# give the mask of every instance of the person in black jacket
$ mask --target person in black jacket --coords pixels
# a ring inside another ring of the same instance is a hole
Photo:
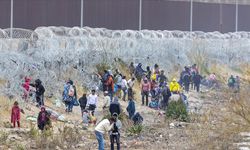
[[[161,106],[163,110],[167,110],[166,109],[168,105],[169,98],[171,97],[171,93],[169,88],[166,83],[165,81],[163,84],[163,85],[161,93],[163,98],[162,101],[162,105]]]
[[[85,93],[83,95],[79,100],[80,105],[82,114],[83,114],[84,109],[85,110],[87,102],[87,97]]]
[[[114,97],[114,101],[112,102],[111,103],[109,109],[109,110],[111,114],[111,115],[115,113],[118,113],[116,114],[120,115],[121,111],[120,103],[118,101],[118,97]]]
[[[194,90],[195,88],[198,93],[200,90],[200,85],[201,83],[202,77],[198,72],[193,78],[194,86]]]
[[[42,81],[40,79],[36,79],[35,82],[35,84],[29,84],[34,87],[35,87],[36,91],[35,93],[36,95],[36,100],[38,104],[37,106],[39,107],[44,106],[44,97],[45,89],[43,85],[42,86]]]

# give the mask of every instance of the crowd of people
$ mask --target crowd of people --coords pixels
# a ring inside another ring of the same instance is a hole
[[[73,81],[69,79],[64,86],[62,96],[62,101],[65,105],[65,112],[69,113],[73,112],[74,105],[81,108],[81,115],[83,126],[87,127],[90,125],[96,126],[95,131],[96,138],[99,144],[99,150],[104,150],[104,135],[107,131],[110,134],[111,150],[114,150],[114,144],[116,143],[118,149],[120,149],[120,131],[122,127],[122,122],[118,119],[122,111],[120,100],[129,102],[126,108],[129,119],[135,124],[140,124],[143,122],[143,118],[138,111],[136,113],[135,93],[134,86],[137,81],[140,85],[141,103],[142,107],[146,106],[155,109],[165,111],[168,107],[169,99],[173,96],[177,95],[185,99],[184,93],[187,93],[193,90],[200,92],[200,85],[202,84],[206,86],[211,87],[218,83],[217,81],[215,73],[210,74],[208,78],[202,77],[196,64],[189,66],[185,66],[183,70],[180,74],[180,77],[178,81],[175,77],[171,80],[165,75],[165,71],[160,68],[158,64],[155,64],[152,69],[148,65],[144,71],[142,62],[135,66],[133,62],[129,65],[129,79],[118,70],[119,69],[114,70],[114,75],[111,70],[104,70],[103,73],[97,74],[102,84],[100,89],[104,92],[102,97],[96,89],[89,89],[91,90],[90,94],[84,93],[78,100],[76,86]],[[36,106],[41,109],[38,115],[37,121],[37,125],[40,130],[46,130],[52,127],[50,116],[50,113],[46,109],[44,105],[44,97],[45,89],[40,79],[36,79],[33,84],[30,77],[25,77],[24,82],[22,85],[24,91],[23,98],[26,102],[29,96],[33,96],[37,104]],[[24,112],[18,107],[18,102],[15,102],[12,109],[11,117],[11,121],[14,127],[18,126],[20,129],[20,112]],[[101,107],[104,111],[108,111],[111,117],[100,121],[98,124],[95,114],[96,109],[100,100],[104,102]],[[238,76],[235,77],[231,76],[228,80],[228,87],[239,91],[240,85]]]

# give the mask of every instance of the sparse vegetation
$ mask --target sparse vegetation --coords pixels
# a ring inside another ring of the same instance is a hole
[[[138,125],[134,125],[128,128],[127,127],[127,131],[128,135],[132,136],[133,135],[139,135],[143,130],[144,126],[141,124],[136,124]]]
[[[8,137],[8,133],[4,132],[1,131],[0,134],[0,143],[1,145],[5,143]]]
[[[168,118],[175,119],[181,121],[189,121],[189,116],[187,111],[186,108],[185,104],[180,100],[176,101],[172,101],[170,102],[166,111],[166,117]]]

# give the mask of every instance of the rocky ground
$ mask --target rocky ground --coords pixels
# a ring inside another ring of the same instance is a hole
[[[121,148],[127,150],[150,150],[154,149],[165,150],[187,150],[230,149],[239,149],[246,150],[250,148],[248,130],[242,133],[237,130],[237,134],[230,134],[227,132],[233,129],[230,125],[236,123],[228,123],[229,118],[234,116],[227,112],[231,109],[229,106],[234,98],[235,94],[231,94],[225,86],[218,89],[209,89],[205,87],[201,87],[201,92],[198,93],[193,90],[186,94],[188,101],[188,107],[190,114],[190,121],[186,122],[181,122],[177,120],[168,119],[162,111],[152,109],[141,105],[140,99],[140,95],[136,92],[136,111],[141,113],[144,119],[142,132],[139,134],[134,134],[128,133],[128,128],[132,126],[132,123],[124,116],[123,127],[121,134]],[[6,97],[0,97],[0,149],[20,150],[39,149],[79,149],[90,150],[97,149],[98,144],[95,138],[94,132],[94,126],[90,126],[84,129],[81,123],[80,108],[78,107],[74,107],[73,113],[65,113],[63,104],[60,106],[56,106],[56,98],[46,98],[46,107],[56,112],[64,117],[65,122],[57,121],[52,121],[53,127],[52,132],[41,134],[36,128],[36,122],[29,121],[26,117],[38,115],[39,110],[34,103],[21,103],[20,107],[24,109],[25,113],[21,117],[21,129],[12,129],[10,123],[9,124],[11,107],[15,99],[10,100]],[[100,94],[96,115],[99,122],[107,113],[107,110],[102,110],[103,98],[102,94]],[[123,111],[125,112],[128,102],[120,101]],[[108,137],[106,137],[106,147],[108,150],[109,144]],[[79,89],[79,95],[82,94],[83,90]],[[138,90],[138,85],[135,86]]]

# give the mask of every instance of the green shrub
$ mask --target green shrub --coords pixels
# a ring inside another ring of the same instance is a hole
[[[143,125],[139,124],[138,125],[134,125],[128,128],[127,129],[127,133],[130,135],[136,135],[140,134],[143,130],[144,126],[143,128]]]
[[[187,111],[186,108],[185,104],[180,100],[176,101],[174,101],[170,102],[166,111],[166,116],[167,118],[176,119],[180,121],[189,121],[189,116]]]

